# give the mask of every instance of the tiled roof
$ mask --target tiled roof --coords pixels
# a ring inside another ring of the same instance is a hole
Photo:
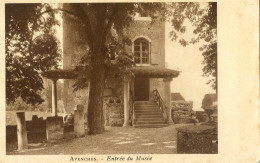
[[[137,77],[160,78],[174,78],[178,76],[179,75],[179,71],[169,69],[165,68],[148,66],[144,66],[142,67],[133,67],[132,70],[135,76]],[[74,69],[58,69],[56,70],[51,70],[44,72],[41,73],[42,75],[43,76],[50,79],[74,79],[78,76],[77,75]],[[86,73],[90,73],[89,70],[86,70]]]
[[[174,78],[178,76],[179,75],[179,71],[174,70],[160,67],[146,66],[141,66],[143,67],[139,66],[141,67],[134,67],[132,68],[134,73],[136,77],[141,77],[158,78]]]

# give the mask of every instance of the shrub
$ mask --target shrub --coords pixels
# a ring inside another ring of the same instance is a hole
[[[15,102],[10,103],[6,105],[6,110],[27,110],[29,111],[34,110],[35,106],[34,106],[30,104],[25,103],[22,99],[22,97],[21,99],[20,97],[16,99]]]

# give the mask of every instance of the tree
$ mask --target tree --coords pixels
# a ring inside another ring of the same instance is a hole
[[[127,38],[125,38],[123,30],[131,23],[136,12],[141,12],[141,10],[147,11],[153,18],[159,10],[165,6],[161,3],[91,3],[87,4],[71,4],[61,9],[63,12],[71,15],[78,19],[81,23],[77,22],[82,26],[84,33],[81,34],[86,40],[88,49],[82,59],[81,65],[76,70],[80,73],[86,69],[91,69],[90,73],[88,77],[79,75],[76,84],[76,89],[84,88],[86,85],[87,78],[90,78],[90,87],[88,109],[88,125],[90,134],[96,134],[104,132],[103,100],[104,82],[107,76],[106,75],[111,69],[111,53],[115,53],[118,55],[117,60],[118,70],[128,70],[126,65],[131,65],[131,57],[123,51],[124,44],[128,43]]]
[[[164,3],[83,3],[85,4],[76,3],[74,4],[67,4],[60,8],[46,8],[41,12],[29,12],[35,20],[44,14],[50,14],[50,16],[57,12],[62,12],[71,16],[73,18],[70,20],[81,26],[83,43],[86,48],[86,50],[81,60],[80,64],[75,70],[80,74],[86,74],[82,73],[87,69],[92,73],[85,75],[78,75],[75,86],[75,90],[81,89],[87,86],[88,78],[90,82],[90,86],[88,110],[88,120],[89,134],[98,134],[104,131],[103,100],[104,82],[107,76],[112,69],[116,67],[117,71],[121,72],[126,75],[131,74],[129,67],[133,64],[130,56],[124,52],[124,45],[129,43],[129,39],[124,34],[124,30],[130,25],[133,20],[133,16],[138,12],[140,13],[144,12],[150,15],[153,19],[158,18],[158,14],[162,16],[162,21],[165,20],[165,16],[171,15],[175,18],[174,11],[179,10],[177,4],[173,3],[166,4]],[[30,45],[26,54],[29,53],[30,55],[24,55],[29,62],[29,67],[36,67],[32,72],[38,73],[38,70],[45,70],[50,67],[45,67],[41,69],[35,64],[38,62],[30,62],[31,55],[40,56],[39,53],[34,53],[30,52]],[[116,65],[112,65],[111,62],[112,54],[117,54],[117,61]],[[172,20],[174,27],[178,29],[174,22],[177,21],[177,24],[182,25],[181,21],[177,18],[176,14],[176,19]],[[57,57],[56,53],[51,53],[53,57]],[[14,78],[7,77],[13,82]],[[46,44],[39,41],[42,46]],[[10,63],[16,58],[12,57]],[[29,28],[31,32],[35,28]],[[50,32],[48,36],[52,35],[54,34]],[[27,25],[32,23],[27,21]],[[203,30],[197,32],[203,33]],[[170,7],[167,11],[166,7]],[[50,25],[54,25],[53,21]],[[36,87],[28,87],[34,89]],[[46,32],[51,31],[53,30],[47,30]],[[10,45],[10,42],[5,43]]]
[[[199,48],[201,49],[204,59],[202,63],[204,65],[203,70],[203,76],[209,77],[211,76],[214,78],[209,80],[207,84],[211,84],[213,89],[217,89],[217,3],[213,2],[205,4],[195,3],[170,3],[168,6],[168,10],[167,14],[171,22],[173,29],[170,33],[172,40],[179,41],[181,45],[186,46],[190,44],[194,44],[199,42],[203,42],[203,46]],[[187,24],[185,24],[185,20],[188,20],[194,28],[193,33],[197,36],[190,40],[186,40],[180,37],[182,33],[185,33],[187,29]]]
[[[7,103],[14,102],[19,96],[26,102],[34,105],[42,103],[43,101],[39,93],[43,88],[43,82],[39,72],[44,71],[53,67],[57,67],[57,63],[60,55],[59,45],[55,35],[55,30],[52,26],[58,24],[53,13],[39,14],[45,10],[50,9],[50,5],[46,4],[6,4],[5,24],[6,34],[5,32],[6,64],[6,99]]]

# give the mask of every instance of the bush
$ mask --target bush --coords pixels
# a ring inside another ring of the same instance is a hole
[[[35,109],[35,106],[34,106],[30,104],[25,103],[22,99],[22,97],[21,99],[20,97],[16,99],[15,102],[10,103],[6,105],[6,110],[25,110],[30,111]]]

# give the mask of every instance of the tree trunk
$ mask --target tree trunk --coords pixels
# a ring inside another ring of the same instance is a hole
[[[103,114],[103,100],[105,73],[105,58],[106,50],[105,52],[106,47],[105,45],[106,39],[105,35],[106,35],[105,31],[106,27],[106,23],[104,15],[105,15],[106,9],[102,3],[95,8],[97,24],[96,25],[92,25],[92,27],[95,26],[94,32],[94,34],[91,40],[92,41],[90,46],[91,52],[92,50],[91,62],[92,67],[90,83],[89,101],[88,110],[88,120],[89,134],[99,134],[103,132],[104,132],[104,128],[105,122]]]
[[[90,81],[89,103],[88,108],[88,120],[89,134],[99,134],[103,132],[104,132],[104,127],[105,123],[103,113],[103,99],[105,75],[105,68],[104,57],[105,55],[104,46],[100,45],[100,43],[97,39],[96,44],[96,46],[94,46],[93,51],[94,54],[92,60],[92,68],[93,68]],[[100,46],[97,45],[99,44]]]
[[[104,82],[104,66],[100,65],[98,66],[93,67],[94,69],[90,82],[90,89],[89,96],[88,115],[88,120],[89,134],[99,134],[103,132],[104,131],[104,127],[103,107],[103,102]]]

